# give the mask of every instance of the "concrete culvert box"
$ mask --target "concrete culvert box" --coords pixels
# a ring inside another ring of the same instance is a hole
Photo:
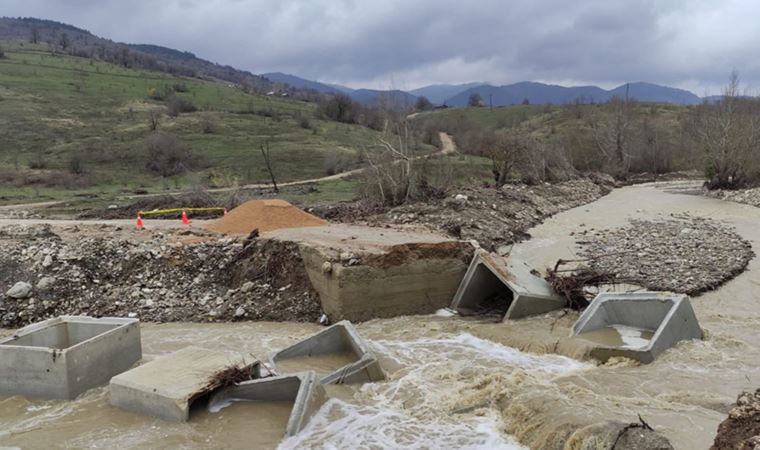
[[[244,382],[221,390],[212,396],[209,403],[211,409],[219,409],[232,402],[251,402],[251,408],[264,405],[268,402],[291,402],[293,406],[284,434],[286,436],[292,436],[298,433],[318,410],[326,399],[326,393],[313,371],[296,374],[270,377]],[[267,412],[264,407],[261,412]]]
[[[622,356],[634,359],[644,363],[650,363],[662,352],[675,345],[681,340],[702,339],[703,335],[688,297],[684,295],[652,292],[640,293],[604,293],[597,296],[573,326],[572,335],[599,344],[591,353],[592,357],[604,361],[614,356]]]
[[[162,356],[133,369],[112,378],[110,384],[110,401],[112,405],[131,412],[161,418],[169,421],[182,422],[190,420],[191,408],[197,401],[206,400],[216,390],[222,387],[216,377],[220,373],[234,366],[248,371],[252,379],[260,378],[260,365],[258,361],[246,361],[242,356],[196,347],[187,347],[168,355]]]
[[[29,397],[56,399],[72,399],[92,388],[108,383],[111,378],[131,368],[142,356],[139,323],[138,319],[114,318],[94,318],[82,316],[62,316],[24,327],[9,337],[0,340],[0,395],[21,395]]]
[[[349,321],[341,321],[314,335],[292,346],[275,353],[271,358],[273,364],[279,373],[295,373],[313,369],[323,384],[344,384],[370,382],[385,380],[385,376],[374,354]]]
[[[543,279],[533,274],[528,266],[518,261],[509,262],[505,259],[481,250],[476,253],[455,295],[451,307],[462,315],[499,314],[504,320],[521,318],[544,313],[563,308],[566,303],[565,299],[553,292],[550,285]]]

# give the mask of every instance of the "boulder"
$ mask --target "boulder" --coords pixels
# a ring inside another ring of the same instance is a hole
[[[18,282],[6,292],[6,296],[16,299],[21,299],[26,298],[30,296],[32,292],[32,285],[26,282]]]
[[[50,289],[56,282],[57,281],[55,277],[46,276],[41,278],[40,279],[36,284],[36,288],[41,291],[45,291]]]

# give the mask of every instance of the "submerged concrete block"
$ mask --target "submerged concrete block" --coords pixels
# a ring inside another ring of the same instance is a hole
[[[341,321],[310,337],[272,355],[271,360],[279,373],[293,373],[308,370],[314,370],[323,384],[344,384],[370,382],[385,380],[385,376],[374,354],[349,321]]]
[[[604,361],[613,356],[622,356],[634,359],[644,363],[650,363],[662,352],[683,340],[702,339],[703,334],[687,295],[653,292],[639,293],[604,293],[597,296],[573,326],[572,335],[600,344],[590,353],[594,358]]]
[[[174,353],[160,357],[111,379],[110,388],[110,401],[112,405],[135,413],[157,417],[171,421],[188,421],[190,413],[190,408],[194,401],[210,393],[215,387],[212,379],[216,374],[230,366],[243,364],[251,368],[253,378],[260,377],[259,362],[245,362],[241,356],[195,347],[187,347]]]
[[[91,388],[105,384],[114,376],[132,367],[142,356],[139,323],[138,319],[110,318],[94,318],[83,316],[61,316],[24,327],[11,336],[0,339],[0,395],[22,395],[30,397],[58,399],[72,399]]]
[[[221,390],[212,396],[209,404],[216,405],[233,401],[251,401],[262,402],[285,401],[293,402],[293,406],[285,432],[285,436],[292,436],[298,433],[307,423],[325,401],[326,395],[324,388],[318,381],[316,374],[312,371],[296,374],[270,377],[244,382]]]
[[[548,282],[532,273],[528,266],[517,261],[509,262],[503,258],[479,249],[475,255],[454,297],[451,307],[463,315],[474,315],[488,309],[499,311],[504,320],[521,318],[545,313],[564,308],[566,300],[554,292]]]

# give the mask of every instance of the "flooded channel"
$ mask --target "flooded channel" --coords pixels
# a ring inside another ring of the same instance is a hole
[[[373,320],[356,326],[377,354],[389,381],[354,387],[329,387],[330,399],[300,434],[279,443],[283,417],[281,405],[267,405],[267,417],[255,417],[250,402],[238,402],[215,413],[199,410],[188,423],[175,424],[128,413],[109,406],[106,386],[91,390],[72,402],[29,400],[20,397],[0,398],[0,447],[43,448],[235,448],[340,448],[519,449],[517,439],[531,447],[550,446],[563,427],[579,427],[607,420],[637,421],[638,415],[670,439],[677,449],[707,449],[737,393],[760,386],[760,300],[755,293],[760,285],[760,265],[755,258],[746,272],[720,289],[691,300],[707,338],[703,341],[683,343],[661,355],[652,365],[640,366],[625,360],[613,360],[602,366],[584,360],[584,341],[567,338],[577,314],[560,313],[504,324],[473,318],[422,316]],[[617,190],[596,202],[558,215],[531,231],[533,239],[514,247],[513,255],[540,269],[552,265],[557,259],[575,256],[573,232],[626,225],[627,218],[657,218],[680,212],[717,219],[731,225],[757,249],[760,242],[760,208],[664,191],[663,187],[644,185]],[[143,353],[150,357],[192,345],[243,353],[266,361],[269,354],[321,329],[317,324],[255,323],[225,324],[142,324]],[[616,330],[599,339],[617,339],[634,344],[647,338],[646,333]]]

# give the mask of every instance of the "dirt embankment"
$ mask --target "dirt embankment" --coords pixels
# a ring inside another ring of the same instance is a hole
[[[389,209],[356,202],[324,206],[310,210],[315,214],[332,221],[351,223],[361,223],[374,226],[397,225],[411,225],[446,234],[459,239],[476,240],[483,247],[492,251],[529,237],[526,231],[556,213],[591,202],[607,194],[612,189],[603,179],[595,181],[583,178],[555,184],[543,184],[534,186],[518,185],[506,185],[501,188],[463,188],[444,199],[421,202]]]
[[[222,238],[185,231],[176,233],[124,231],[114,227],[71,227],[53,230],[48,226],[16,227],[0,230],[0,295],[0,327],[17,327],[60,314],[103,316],[127,316],[155,322],[190,321],[278,320],[315,321],[320,315],[319,299],[308,280],[297,245],[261,239]],[[7,291],[18,282],[28,283],[32,290],[14,298]]]
[[[728,417],[719,427],[717,435],[710,450],[750,450],[760,448],[760,388],[755,393],[745,392],[739,396],[735,405],[730,411]]]

